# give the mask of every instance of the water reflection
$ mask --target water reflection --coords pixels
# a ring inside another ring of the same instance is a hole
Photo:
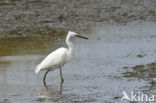
[[[0,83],[3,83],[5,86],[7,84],[7,80],[8,80],[7,76],[7,72],[5,68],[7,68],[9,66],[10,62],[6,61],[0,61],[0,74],[1,78],[0,79]]]
[[[59,86],[60,89],[58,93],[62,96],[63,84],[65,82],[60,81],[60,88]],[[46,85],[45,87],[47,91],[47,92],[51,92],[51,88]]]
[[[9,85],[16,84],[20,85],[25,84],[29,85],[27,84],[33,85],[37,83],[31,82],[34,80],[35,76],[33,70],[36,64],[38,64],[46,55],[44,54],[50,54],[48,53],[63,45],[65,44],[61,41],[64,41],[65,37],[65,35],[63,34],[61,35],[56,36],[34,37],[28,37],[10,38],[0,38],[0,75],[0,83]]]
[[[59,99],[63,99],[68,100],[70,98],[68,97],[64,94],[62,94],[63,82],[60,82],[60,89],[59,90],[53,86],[46,86],[44,90],[43,88],[41,89],[40,87],[38,93],[39,91],[39,96],[36,100],[36,101],[45,102],[50,102],[54,101],[52,102],[56,101],[54,102],[61,100]]]
[[[46,89],[49,90],[49,88],[46,83],[46,77],[48,73],[50,70],[47,70],[44,75],[43,79],[43,83]],[[60,80],[60,95],[62,95],[62,87],[64,82],[64,78],[62,81],[61,74],[62,76],[62,70],[60,73],[61,82]]]
[[[53,36],[37,37],[26,37],[10,38],[0,38],[0,56],[18,55],[22,55],[43,54],[45,53],[53,50],[60,46],[64,45],[65,44],[65,36],[63,33],[61,36],[61,34],[57,36]],[[63,40],[64,42],[62,42]]]

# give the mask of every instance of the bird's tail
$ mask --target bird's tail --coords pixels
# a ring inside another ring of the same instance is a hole
[[[34,71],[35,71],[36,74],[39,74],[37,73],[41,70],[40,69],[39,65],[37,65]]]

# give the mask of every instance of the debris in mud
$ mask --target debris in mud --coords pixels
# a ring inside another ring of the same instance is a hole
[[[137,65],[133,67],[127,67],[125,68],[124,66],[124,69],[131,69],[134,71],[130,72],[132,71],[128,71],[122,74],[124,74],[124,77],[131,77],[146,78],[155,78],[156,76],[156,63],[148,63],[150,64],[142,65]]]
[[[142,58],[147,55],[145,54],[138,54],[137,56],[138,58]]]
[[[115,96],[114,99],[120,99],[122,97],[120,96]]]
[[[124,67],[124,69],[128,70],[122,74],[124,75],[122,76],[130,78],[133,77],[146,80],[150,82],[148,83],[152,86],[148,87],[150,88],[151,91],[151,89],[156,87],[156,81],[154,80],[156,77],[156,63],[148,63],[150,64],[141,65],[137,65],[133,67]]]
[[[8,99],[3,99],[5,100],[0,101],[0,103],[10,103]]]
[[[137,71],[137,70],[140,71],[140,70],[145,68],[145,66],[143,65],[137,65],[132,68]]]
[[[46,98],[38,98],[36,101],[42,102],[46,102]]]

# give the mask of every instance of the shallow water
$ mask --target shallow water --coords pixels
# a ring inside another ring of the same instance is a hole
[[[52,36],[36,37],[8,38],[0,38],[0,102],[13,103],[25,103],[32,102],[30,103],[47,102],[57,102],[80,103],[84,103],[93,102],[98,103],[100,102],[121,103],[122,91],[130,92],[133,91],[137,91],[155,94],[155,81],[156,76],[155,74],[155,70],[151,71],[154,72],[152,76],[147,78],[146,76],[142,78],[139,77],[138,74],[132,75],[126,74],[129,73],[134,74],[136,69],[132,68],[138,65],[144,65],[152,63],[156,63],[156,52],[156,38],[155,29],[156,25],[153,23],[147,23],[143,24],[132,24],[121,26],[123,25],[105,25],[101,27],[93,28],[88,35],[85,31],[83,35],[87,36],[89,39],[88,41],[84,40],[76,40],[75,51],[75,57],[73,61],[63,67],[63,74],[65,81],[63,85],[63,92],[62,96],[59,94],[60,90],[60,86],[59,69],[49,73],[47,77],[47,84],[49,88],[48,91],[43,85],[42,80],[44,72],[42,72],[37,75],[34,73],[34,69],[37,64],[49,53],[57,48],[61,46],[65,46],[65,34],[56,35]],[[148,71],[141,71],[141,73],[148,74]],[[151,80],[153,80],[152,89],[151,89]],[[129,101],[123,101],[123,103],[129,103]]]

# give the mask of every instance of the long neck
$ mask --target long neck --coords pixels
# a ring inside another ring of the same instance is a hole
[[[72,42],[70,40],[70,36],[67,36],[66,41],[67,44],[69,49],[68,50],[69,55],[71,55],[72,56],[74,52],[74,46]]]

